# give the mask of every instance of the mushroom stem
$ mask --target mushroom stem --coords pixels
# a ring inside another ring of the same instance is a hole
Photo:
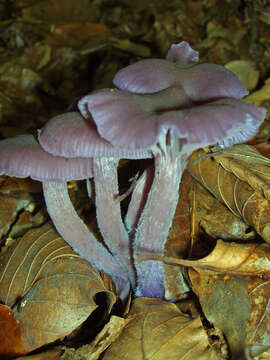
[[[165,134],[163,139],[161,139],[163,144],[155,156],[155,173],[153,182],[143,211],[136,231],[134,242],[134,257],[141,254],[154,255],[162,255],[178,201],[179,184],[181,179],[182,171],[182,163],[178,148],[178,141],[173,137],[166,137],[171,143],[165,145]],[[136,296],[144,296],[149,297],[164,298],[163,271],[163,267],[162,262],[158,261],[148,260],[139,263],[135,261],[138,283],[136,291]]]
[[[123,271],[121,267],[109,252],[105,248],[102,244],[100,244],[77,214],[70,199],[67,188],[67,183],[63,181],[43,181],[43,190],[48,212],[57,230],[64,239],[80,256],[88,261],[99,270],[103,271],[109,275],[113,280],[116,286],[117,292],[122,300],[125,300],[129,293],[130,288],[128,279],[123,275]]]
[[[146,202],[148,193],[149,193],[153,181],[154,173],[154,166],[152,165],[147,168],[136,182],[128,207],[127,212],[125,218],[125,226],[129,234],[134,234],[137,225]]]
[[[135,288],[135,271],[132,258],[130,240],[122,219],[121,212],[120,203],[118,200],[118,195],[119,191],[118,186],[118,175],[117,168],[119,160],[114,158],[94,158],[94,174],[95,192],[96,214],[100,231],[106,244],[113,255],[124,267],[127,272],[133,288]]]

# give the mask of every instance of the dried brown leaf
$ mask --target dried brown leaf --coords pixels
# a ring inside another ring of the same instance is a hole
[[[53,348],[55,349],[48,350],[38,354],[30,355],[17,358],[15,359],[18,360],[61,360],[61,356],[62,350],[61,348]]]
[[[8,306],[0,304],[0,326],[1,330],[0,335],[0,354],[1,358],[4,356],[17,356],[23,354],[26,352],[22,341],[22,337],[20,324],[16,320],[12,311]]]
[[[43,22],[47,23],[60,24],[76,22],[86,23],[96,21],[99,15],[99,8],[95,5],[91,3],[87,0],[49,0],[33,4],[34,5],[23,10],[23,21],[33,21],[36,23]]]
[[[107,312],[111,310],[112,306],[116,299],[115,295],[106,287],[103,279],[98,272],[89,263],[78,256],[73,251],[57,233],[49,222],[40,228],[30,231],[1,257],[0,280],[0,296],[1,302],[11,307],[15,317],[22,329],[23,343],[26,350],[31,351],[45,344],[49,343],[69,334],[81,324],[98,306],[95,301],[96,293],[105,292]]]
[[[195,359],[201,360],[206,359],[219,359],[218,355],[210,346],[207,335],[202,325],[200,318],[193,319],[181,313],[175,304],[162,301],[158,299],[138,298],[134,302],[131,311],[128,316],[129,321],[124,330],[118,338],[105,353],[103,358],[104,360],[119,359],[139,360],[144,359],[154,360]]]
[[[205,271],[215,272],[216,274],[221,273],[239,276],[253,276],[261,278],[270,278],[270,248],[269,244],[248,244],[228,243],[218,239],[216,246],[210,254],[198,260],[187,260],[164,256],[149,255],[137,255],[137,261],[142,261],[150,259],[155,260],[162,261],[167,264],[191,267],[195,269],[201,269]]]
[[[270,248],[268,244],[258,245],[226,244],[219,241],[216,247],[210,255],[203,259],[199,259],[200,266],[189,270],[189,274],[193,289],[199,298],[204,313],[208,320],[224,332],[229,344],[233,359],[239,359],[244,355],[247,346],[257,346],[264,347],[268,345],[270,340],[269,322],[270,318]],[[217,275],[216,270],[224,274]]]
[[[188,172],[185,171],[182,176],[181,182],[179,190],[179,199],[176,209],[175,213],[166,244],[165,254],[169,256],[180,257],[186,255],[190,247],[191,225],[190,215],[191,211],[191,206],[189,198],[189,193],[192,189],[194,180],[193,179]]]
[[[189,276],[192,286],[192,288],[199,298],[203,312],[209,321],[224,332],[229,344],[234,359],[242,358],[248,346],[254,347],[259,346],[264,351],[270,340],[269,322],[270,318],[270,248],[269,244],[246,244],[226,243],[219,239],[214,250],[207,256],[198,260],[191,260],[175,259],[168,257],[151,257],[152,259],[161,260],[168,264],[180,265],[189,267]]]
[[[249,225],[245,223],[242,219],[235,215],[223,204],[219,201],[199,183],[195,180],[194,191],[194,220],[205,232],[207,234],[214,238],[229,239],[234,240],[245,241],[249,240],[255,236],[255,231],[248,231]]]
[[[192,188],[193,180],[188,171],[183,174],[179,191],[179,199],[166,244],[165,251],[165,255],[176,257],[183,257],[187,254],[190,247],[191,228],[190,215],[190,209],[191,207],[189,199],[189,192]],[[164,265],[164,275],[165,297],[167,299],[181,299],[186,296],[190,289],[187,285],[179,268],[166,265]]]
[[[215,276],[190,270],[189,273],[193,288],[199,299],[204,314],[210,323],[222,330],[226,336],[233,359],[238,359],[243,358],[246,345],[246,321],[250,319],[251,309],[250,299],[248,295],[248,278],[243,278]]]
[[[232,213],[243,218],[246,223],[252,226],[262,236],[265,241],[270,242],[270,206],[269,202],[270,196],[270,161],[258,153],[256,149],[247,145],[236,145],[230,149],[227,149],[221,152],[210,154],[211,157],[203,157],[206,153],[203,149],[192,154],[188,167],[188,171],[219,200],[225,204],[230,209]]]
[[[29,228],[39,225],[45,221],[46,217],[39,217],[40,213],[32,214],[36,207],[36,203],[38,196],[33,194],[42,190],[38,182],[30,180],[22,179],[8,178],[4,176],[0,176],[0,239],[4,236],[17,237],[26,232]]]
[[[82,46],[92,48],[94,53],[95,47],[101,48],[105,46],[108,42],[108,37],[110,33],[109,28],[102,24],[89,24],[73,23],[71,24],[67,24],[57,27],[53,33],[49,35],[49,37],[42,41],[41,44],[47,44],[53,46],[68,47],[77,48],[81,48]]]
[[[104,327],[96,337],[93,342],[89,345],[85,345],[77,349],[78,350],[72,349],[66,349],[64,353],[61,357],[61,360],[68,360],[76,358],[84,360],[98,360],[102,352],[103,352],[116,340],[123,330],[125,326],[129,323],[131,319],[126,319],[115,316],[111,316],[110,320]]]

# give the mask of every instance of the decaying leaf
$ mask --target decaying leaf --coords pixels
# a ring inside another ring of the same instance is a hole
[[[174,265],[179,265],[189,267],[196,269],[201,269],[204,271],[210,271],[211,273],[220,274],[218,273],[240,276],[253,276],[261,278],[270,277],[270,248],[269,244],[248,244],[228,243],[221,240],[218,240],[216,245],[212,252],[207,256],[197,260],[189,260],[157,255],[137,255],[137,261],[142,261],[150,259],[155,260],[162,261],[167,264]]]
[[[94,52],[94,48],[102,49],[108,42],[108,37],[110,33],[109,29],[105,25],[99,24],[88,24],[75,23],[71,24],[67,24],[57,27],[53,33],[41,43],[48,44],[52,46],[67,47],[77,48],[88,47]],[[83,51],[86,53],[86,50]]]
[[[223,204],[219,201],[197,181],[193,179],[194,183],[194,220],[205,232],[207,234],[216,239],[220,238],[224,240],[228,239],[248,242],[255,237],[255,232],[250,230],[249,229],[249,225],[245,223],[242,219],[235,215]]]
[[[243,357],[247,346],[261,346],[263,352],[265,346],[269,345],[270,337],[269,325],[270,317],[270,246],[267,244],[248,244],[226,243],[219,239],[213,251],[207,256],[198,260],[192,260],[174,259],[167,257],[163,257],[163,261],[167,263],[185,265],[189,268],[189,276],[193,290],[198,297],[204,314],[210,323],[222,330],[228,341],[233,360],[238,359]]]
[[[48,350],[38,354],[24,356],[16,358],[16,360],[61,360],[61,355],[63,351],[62,351],[61,347],[57,347],[50,350]]]
[[[87,0],[72,0],[68,1],[64,0],[49,0],[40,2],[39,2],[30,7],[23,10],[23,21],[33,21],[37,24],[41,22],[47,23],[60,24],[76,22],[86,23],[91,22],[97,20],[99,13],[99,8],[95,5]]]
[[[23,354],[26,352],[23,344],[22,337],[22,331],[20,325],[16,320],[12,311],[8,306],[0,304],[0,329],[1,327],[0,336],[0,354],[8,356]]]
[[[179,200],[168,238],[166,244],[164,255],[172,257],[185,258],[199,254],[203,251],[208,251],[207,244],[199,242],[201,228],[209,235],[214,238],[237,240],[245,242],[255,237],[254,231],[248,231],[249,225],[245,223],[242,219],[235,215],[224,205],[214,197],[202,186],[185,171],[182,176],[179,194]],[[187,296],[190,290],[182,274],[181,267],[177,268],[164,264],[164,273],[165,295],[165,299],[182,299]]]
[[[22,235],[30,228],[41,225],[48,217],[42,211],[36,211],[37,202],[41,200],[41,196],[39,197],[38,193],[41,192],[41,187],[34,181],[27,179],[21,179],[7,178],[4,176],[0,176],[0,240],[3,236],[7,236],[10,238],[14,238]]]
[[[265,241],[270,242],[270,206],[269,202],[270,196],[270,160],[259,154],[255,148],[247,145],[236,145],[231,148],[215,153],[209,155],[212,157],[203,157],[207,153],[203,150],[200,150],[191,156],[188,166],[188,171],[219,200],[225,204],[230,210],[234,214],[241,217],[248,224],[254,227],[258,234],[260,234]]]
[[[137,360],[145,359],[166,360],[196,359],[200,360],[221,359],[210,345],[208,341],[208,337],[203,327],[199,317],[194,319],[181,313],[175,304],[162,301],[158,299],[138,298],[134,301],[132,309],[127,318],[130,319],[124,330],[113,344],[109,348],[105,353],[103,357],[104,360],[120,359]]]
[[[165,253],[168,256],[179,257],[183,257],[188,253],[190,246],[191,231],[190,210],[191,208],[189,200],[189,192],[192,188],[193,180],[188,171],[183,174],[179,191],[179,199],[175,213],[175,214],[166,244]],[[164,275],[165,297],[167,300],[174,299],[180,299],[185,298],[190,290],[186,282],[180,269],[175,267],[164,265]]]
[[[78,358],[84,360],[99,360],[101,353],[105,351],[118,337],[121,333],[125,327],[132,319],[126,319],[115,316],[111,316],[110,320],[104,327],[96,337],[93,342],[89,345],[85,345],[78,349],[77,350],[73,349],[66,349],[64,353],[61,357],[61,360],[69,360]]]
[[[25,351],[28,352],[58,339],[69,334],[87,319],[88,317],[98,306],[95,300],[97,293],[104,293],[104,303],[106,311],[100,321],[104,319],[110,311],[116,299],[110,283],[111,290],[106,287],[108,279],[103,280],[98,271],[93,268],[88,262],[80,258],[58,234],[50,223],[29,232],[18,242],[13,246],[1,257],[0,266],[0,301],[11,308],[22,330],[22,341]],[[0,355],[4,353],[0,343]]]
[[[265,351],[265,346],[269,345],[270,337],[269,325],[270,317],[270,248],[268,244],[254,245],[226,244],[219,241],[215,249],[208,257],[199,260],[201,266],[189,270],[189,274],[192,284],[192,288],[198,296],[204,313],[208,320],[223,331],[229,343],[233,359],[240,359],[244,354],[247,346],[255,347],[257,346],[261,347],[261,352]],[[216,269],[224,274],[217,275]]]
[[[189,273],[193,285],[193,289],[199,298],[204,314],[210,323],[219,328],[223,331],[229,344],[229,347],[234,359],[238,359],[243,358],[244,351],[246,344],[246,321],[249,320],[251,312],[251,306],[250,299],[248,295],[248,278],[241,278],[218,276],[215,277],[207,274],[198,273],[191,269]]]

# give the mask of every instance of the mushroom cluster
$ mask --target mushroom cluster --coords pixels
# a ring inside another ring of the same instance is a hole
[[[83,97],[78,104],[79,112],[66,113],[51,119],[38,133],[38,142],[30,134],[0,141],[0,174],[19,177],[30,177],[42,181],[45,200],[49,214],[57,230],[79,255],[91,262],[96,268],[109,274],[115,283],[119,297],[124,300],[128,295],[131,287],[136,296],[164,298],[163,267],[160,261],[149,260],[136,262],[137,255],[162,255],[178,200],[178,191],[182,173],[188,158],[194,150],[213,144],[224,148],[246,141],[256,133],[265,116],[266,109],[240,101],[248,92],[233,73],[221,66],[212,64],[198,64],[198,54],[185,41],[171,46],[166,59],[155,59],[141,60],[119,71],[113,81],[116,88],[97,91]],[[92,179],[93,191],[88,187],[88,192],[95,202],[98,227],[107,248],[100,244],[77,214],[70,200],[67,189],[67,180]],[[121,213],[121,203],[118,196],[118,163],[121,158],[132,159],[153,158],[154,164],[146,169],[133,187],[125,219]]]

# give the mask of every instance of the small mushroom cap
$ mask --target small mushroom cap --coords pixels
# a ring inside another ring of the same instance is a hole
[[[141,94],[158,92],[169,87],[177,87],[183,90],[190,99],[196,103],[201,103],[205,101],[213,101],[221,98],[228,97],[239,99],[248,94],[248,92],[236,75],[222,66],[214,64],[196,64],[199,57],[197,51],[193,50],[187,42],[184,41],[180,43],[172,45],[168,52],[166,60],[160,59],[148,59],[139,61],[120,70],[116,74],[113,80],[114,85],[122,90]]]
[[[167,60],[174,62],[186,64],[190,64],[198,62],[199,58],[199,52],[192,49],[190,45],[185,41],[183,41],[177,44],[172,44],[168,52],[167,56]]]
[[[61,156],[70,158],[83,157],[81,158],[92,157],[107,157],[128,158],[132,159],[141,158],[147,158],[151,157],[150,152],[144,151],[137,151],[117,148],[99,135],[95,124],[91,118],[91,116],[86,120],[77,112],[70,112],[55,117],[49,120],[39,133],[39,142],[44,150],[56,156]]]
[[[84,114],[90,112],[97,126],[99,134],[115,146],[131,149],[149,149],[159,141],[160,136],[170,130],[175,135],[179,138],[186,149],[192,144],[197,148],[221,141],[225,146],[231,142],[237,143],[246,141],[255,134],[264,119],[267,110],[232,98],[223,99],[196,106],[183,94],[179,96],[178,88],[170,88],[154,94],[137,95],[117,90],[103,90],[89,95],[80,100],[79,107],[84,110]]]
[[[0,175],[6,174],[7,175],[21,178],[28,177],[28,176],[35,180],[43,181],[56,180],[62,181],[79,180],[92,177],[93,173],[93,166],[92,159],[71,159],[53,156],[44,151],[32,135],[20,135],[15,137],[0,141]]]
[[[169,87],[177,87],[184,90],[187,96],[193,101],[197,103],[201,103],[205,101],[212,101],[227,97],[231,97],[239,99],[248,94],[248,92],[243,85],[237,76],[229,70],[219,65],[213,64],[200,64],[186,65],[174,63],[170,61],[161,59],[145,59],[128,66],[117,72],[113,80],[114,85],[122,90],[140,94],[153,93],[163,90]]]

